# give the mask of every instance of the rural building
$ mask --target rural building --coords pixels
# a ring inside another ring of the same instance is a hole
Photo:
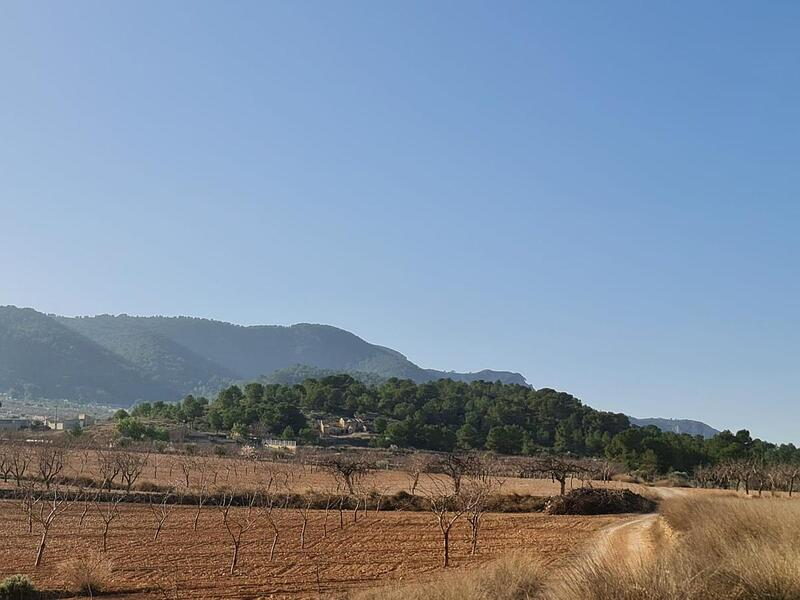
[[[346,432],[339,424],[338,422],[330,423],[326,423],[322,420],[318,420],[318,426],[321,436],[336,435],[341,435]]]
[[[49,429],[59,431],[79,429],[83,429],[85,427],[94,423],[94,418],[86,414],[79,414],[75,418],[60,420],[54,420],[46,419],[45,424]]]
[[[31,420],[22,418],[4,418],[0,420],[0,430],[5,431],[17,431],[29,427],[31,424]]]
[[[368,432],[369,430],[367,425],[364,420],[358,417],[350,418],[341,417],[338,423],[343,432],[349,434],[360,432]]]
[[[294,440],[286,440],[269,438],[265,438],[262,442],[262,445],[267,448],[283,449],[291,451],[295,451],[298,443]]]

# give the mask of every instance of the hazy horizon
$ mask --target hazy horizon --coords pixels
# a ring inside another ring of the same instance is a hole
[[[201,2],[116,4],[83,1],[66,4],[6,3],[0,21],[0,65],[5,85],[0,104],[0,213],[3,225],[0,302],[57,314],[182,314],[245,324],[323,323],[351,331],[369,342],[396,349],[423,367],[474,372],[486,368],[521,372],[533,386],[566,390],[596,408],[644,417],[665,416],[703,421],[719,429],[745,429],[769,441],[798,443],[800,326],[799,238],[800,74],[800,6],[792,3],[707,5],[556,5],[451,3],[242,3],[232,6]]]

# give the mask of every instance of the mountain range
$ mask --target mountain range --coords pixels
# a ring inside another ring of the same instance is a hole
[[[462,381],[482,380],[526,384],[525,378],[519,373],[487,370],[471,373],[425,369],[413,363],[398,351],[370,343],[347,331],[331,326],[305,323],[288,326],[263,325],[245,326],[194,317],[145,317],[103,315],[90,317],[67,317],[45,314],[32,309],[0,306],[0,390],[19,396],[61,398],[126,406],[141,400],[175,400],[188,393],[212,394],[230,382],[262,378],[280,380],[305,375],[338,372],[354,373],[378,381],[394,377],[411,379],[419,383],[447,377]]]
[[[706,438],[713,438],[720,431],[702,422],[693,420],[683,419],[655,418],[639,418],[629,417],[630,424],[640,427],[644,427],[653,425],[664,431],[669,431],[680,434],[700,435]]]

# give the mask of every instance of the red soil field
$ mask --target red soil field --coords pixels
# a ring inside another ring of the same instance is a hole
[[[274,561],[269,561],[272,532],[263,518],[244,537],[236,576],[228,575],[232,545],[218,508],[203,508],[197,533],[192,530],[195,508],[184,506],[174,507],[157,542],[152,541],[156,522],[148,505],[120,505],[120,517],[111,524],[107,555],[113,566],[108,598],[178,598],[207,599],[228,598],[290,600],[347,597],[348,590],[435,576],[440,569],[441,541],[432,515],[424,512],[370,512],[352,524],[352,513],[345,513],[345,528],[338,529],[338,513],[331,511],[328,516],[328,537],[323,538],[323,511],[312,511],[304,549],[299,548],[300,514],[295,510],[274,511],[281,530]],[[487,514],[484,521],[478,555],[470,558],[467,525],[462,522],[453,530],[451,560],[454,569],[470,568],[510,551],[521,551],[552,563],[584,545],[601,528],[621,521],[625,516],[578,517],[535,514]],[[0,501],[0,573],[3,577],[16,573],[28,574],[40,589],[57,592],[66,588],[58,567],[65,559],[100,553],[102,521],[92,506],[81,530],[78,523],[82,505],[74,505],[54,523],[41,568],[32,567],[39,535],[28,533],[26,517],[13,501]],[[242,508],[233,508],[233,516],[241,515]]]

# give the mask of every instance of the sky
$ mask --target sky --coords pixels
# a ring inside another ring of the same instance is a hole
[[[693,418],[781,442],[800,442],[800,197],[800,4],[793,2],[267,2],[19,2],[0,3],[0,302],[66,315],[109,313],[195,315],[245,324],[327,323],[350,330],[369,341],[397,349],[423,367],[458,370],[501,369],[522,372],[533,386],[566,390],[593,407],[640,416]]]

